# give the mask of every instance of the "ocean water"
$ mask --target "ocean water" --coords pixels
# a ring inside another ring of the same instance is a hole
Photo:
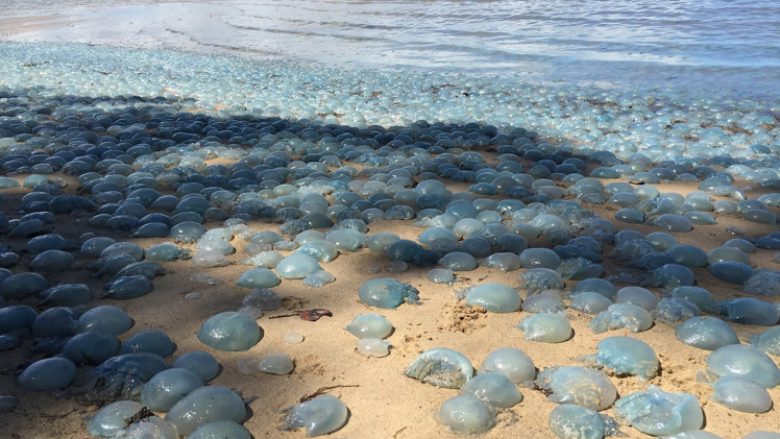
[[[39,41],[74,42],[147,48],[181,49],[207,53],[227,52],[260,59],[300,60],[347,68],[361,68],[448,72],[475,75],[511,76],[533,83],[562,83],[641,91],[659,88],[692,91],[714,98],[725,95],[778,98],[780,91],[780,1],[723,0],[633,1],[612,0],[575,2],[563,0],[421,1],[211,0],[206,1],[88,0],[4,0],[0,5],[0,41]]]

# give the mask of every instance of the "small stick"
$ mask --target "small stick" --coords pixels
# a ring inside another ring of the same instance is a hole
[[[315,392],[311,393],[312,394],[305,395],[298,400],[302,403],[314,398],[323,394],[327,393],[327,391],[332,390],[339,388],[356,388],[361,386],[359,385],[334,385],[332,386],[326,386],[318,388]]]

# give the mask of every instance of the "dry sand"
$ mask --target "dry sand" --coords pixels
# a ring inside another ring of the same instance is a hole
[[[248,352],[230,353],[214,351],[201,344],[194,334],[205,319],[218,312],[237,309],[247,291],[234,285],[239,275],[250,267],[236,265],[206,270],[193,268],[187,260],[164,265],[170,273],[156,279],[153,293],[131,301],[98,300],[89,305],[110,303],[124,308],[137,323],[123,338],[143,329],[162,329],[179,345],[176,355],[195,350],[207,350],[216,356],[224,370],[212,383],[238,389],[249,402],[252,415],[244,424],[256,438],[304,437],[303,431],[283,432],[278,429],[279,411],[324,386],[338,386],[328,392],[338,397],[350,408],[350,418],[345,427],[330,436],[337,438],[396,438],[455,437],[434,419],[442,402],[458,393],[454,390],[438,389],[403,376],[403,371],[425,348],[448,347],[464,353],[477,368],[490,352],[501,347],[516,347],[530,354],[539,369],[552,366],[582,364],[581,357],[594,353],[597,342],[612,335],[630,335],[649,343],[656,351],[662,363],[662,374],[648,383],[635,378],[612,378],[622,396],[654,384],[668,391],[688,391],[701,399],[706,417],[706,430],[726,438],[738,438],[753,430],[780,431],[780,418],[776,409],[761,415],[737,413],[709,401],[711,388],[699,380],[709,352],[689,347],[676,340],[672,326],[660,323],[644,333],[632,334],[624,329],[596,335],[586,326],[591,318],[572,310],[566,311],[576,332],[572,340],[561,344],[525,342],[515,325],[528,313],[494,314],[479,312],[464,306],[456,297],[456,290],[489,281],[516,285],[521,271],[506,273],[487,268],[459,274],[453,286],[433,284],[425,278],[426,270],[412,268],[404,273],[387,273],[388,260],[364,250],[343,254],[323,267],[337,277],[336,282],[317,290],[295,280],[286,280],[274,290],[284,297],[286,309],[325,307],[334,313],[314,323],[293,318],[268,319],[269,315],[285,313],[285,309],[266,315],[259,320],[266,336]],[[29,354],[29,344],[0,356],[0,393],[17,394],[21,403],[14,413],[0,415],[0,438],[86,438],[84,419],[98,409],[62,395],[23,392],[13,383],[18,372],[37,357]],[[523,403],[499,415],[498,425],[483,437],[488,438],[520,437],[553,438],[547,426],[548,413],[555,407],[541,392],[522,388]],[[393,346],[389,357],[379,359],[365,358],[355,351],[357,339],[342,329],[356,314],[370,311],[382,313],[396,326],[389,340]],[[394,310],[374,310],[358,302],[357,289],[366,280],[390,275],[420,290],[421,306],[403,305]],[[732,218],[721,217],[717,226],[697,226],[693,232],[675,234],[680,242],[696,244],[709,251],[730,237],[725,228],[735,224],[753,238],[776,229]],[[296,361],[292,375],[241,374],[237,364],[243,359],[258,359],[272,353],[286,353]],[[715,280],[706,270],[696,269],[697,281],[720,299],[742,295],[738,288]],[[387,230],[405,238],[415,238],[421,230],[410,221],[385,221],[370,224],[369,234]],[[86,282],[98,293],[104,281],[94,279],[90,270],[83,269],[54,276],[49,282]],[[88,230],[84,218],[62,217],[55,231],[73,238]],[[777,268],[772,251],[761,250],[750,256],[753,266]],[[2,210],[13,215],[25,190],[3,191],[8,200]],[[202,271],[223,281],[223,285],[209,286],[192,282],[191,275]],[[733,325],[742,339],[765,328]],[[289,345],[282,338],[293,331],[305,336],[304,343]],[[660,185],[662,191],[686,192],[690,186]],[[252,223],[252,230],[277,229],[274,224]],[[646,232],[659,230],[651,226],[629,226],[617,222],[618,227],[631,227]],[[195,290],[204,293],[199,300],[186,300],[184,295]],[[625,425],[622,430],[630,437],[646,437]],[[145,247],[165,239],[131,240]],[[11,240],[6,242],[18,249],[24,248],[25,240]],[[26,268],[31,256],[25,254],[16,271]],[[769,390],[774,401],[780,401],[780,388]],[[614,275],[614,261],[607,259],[605,264]],[[600,207],[596,210],[609,219],[611,213]],[[242,259],[241,247],[231,261]],[[72,181],[66,191],[76,190]],[[384,272],[371,274],[379,266]]]

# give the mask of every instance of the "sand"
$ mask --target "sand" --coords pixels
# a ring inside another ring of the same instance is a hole
[[[454,390],[438,389],[403,376],[403,371],[423,349],[447,347],[464,353],[477,367],[492,350],[511,346],[529,353],[539,369],[557,365],[582,365],[584,356],[594,353],[597,342],[612,335],[630,335],[646,342],[656,350],[662,365],[662,374],[648,383],[636,378],[612,378],[622,396],[654,384],[668,391],[690,392],[701,400],[706,416],[706,430],[726,438],[736,438],[755,430],[780,431],[780,418],[775,410],[759,415],[737,413],[709,401],[711,387],[701,381],[708,352],[677,342],[673,327],[659,322],[648,331],[633,335],[624,329],[595,335],[587,326],[590,318],[573,310],[566,311],[576,332],[572,340],[561,344],[525,342],[515,325],[529,313],[491,314],[468,308],[457,299],[457,290],[488,281],[515,285],[522,270],[508,273],[482,267],[470,272],[459,273],[453,286],[433,284],[425,278],[426,270],[413,268],[403,273],[387,273],[388,260],[364,249],[354,253],[345,253],[323,267],[336,276],[336,282],[316,290],[297,280],[286,280],[274,290],[285,298],[284,309],[269,313],[258,321],[265,332],[263,340],[247,352],[231,353],[213,351],[200,343],[194,334],[205,319],[219,312],[237,309],[247,291],[234,285],[239,275],[250,267],[235,265],[205,270],[193,268],[188,260],[165,264],[168,274],[155,279],[153,293],[130,301],[95,300],[91,305],[108,303],[123,307],[137,323],[122,339],[144,329],[163,329],[178,345],[177,355],[194,350],[206,350],[215,355],[224,370],[211,384],[228,386],[239,391],[249,403],[252,415],[245,424],[256,438],[304,437],[302,432],[280,432],[278,411],[325,386],[349,407],[350,417],[345,427],[331,436],[338,438],[396,438],[453,437],[434,417],[442,402],[458,393]],[[0,392],[17,395],[21,403],[14,413],[0,415],[0,438],[86,438],[84,419],[99,407],[84,404],[68,396],[25,392],[14,385],[15,377],[26,364],[40,358],[30,353],[29,344],[0,356]],[[540,391],[522,389],[523,403],[500,414],[498,425],[483,437],[490,438],[516,437],[553,438],[547,426],[548,413],[555,407]],[[355,351],[357,339],[342,328],[358,313],[370,311],[384,314],[394,325],[391,354],[385,358],[365,358]],[[421,305],[402,305],[394,310],[374,310],[358,302],[357,288],[367,279],[390,276],[413,285],[420,291]],[[717,225],[696,227],[693,232],[675,234],[680,242],[696,244],[709,251],[730,237],[725,227],[737,226],[753,237],[775,229],[721,216]],[[295,370],[290,376],[240,373],[238,363],[244,359],[257,359],[272,353],[286,353],[295,360]],[[715,280],[706,270],[696,269],[697,281],[720,299],[742,295],[738,288]],[[371,223],[369,233],[387,231],[412,239],[423,230],[409,221],[382,221]],[[293,317],[272,319],[268,316],[314,306],[332,310],[333,315],[312,323]],[[97,293],[104,282],[93,278],[91,270],[83,269],[50,277],[50,282],[85,282]],[[83,218],[62,217],[55,230],[69,238],[89,230]],[[771,251],[761,250],[750,256],[753,266],[777,268]],[[7,200],[2,211],[13,215],[25,190],[4,190]],[[192,274],[204,272],[224,282],[215,287],[191,281]],[[743,340],[764,328],[734,325]],[[283,338],[294,331],[306,337],[301,344],[286,344]],[[276,230],[277,224],[250,223],[252,230]],[[661,191],[685,192],[689,186],[659,185]],[[166,239],[129,239],[145,247]],[[645,437],[625,425],[622,430],[630,437]],[[16,249],[24,248],[25,240],[7,240]],[[186,293],[203,292],[199,300],[187,300]],[[25,269],[31,257],[25,254],[17,270]],[[773,400],[780,401],[780,388],[769,390]],[[629,226],[644,232],[658,230],[651,226]],[[236,263],[243,255],[237,242],[238,252],[229,258]],[[606,259],[605,264],[613,275],[615,261]],[[608,218],[611,213],[600,207],[593,209]],[[66,193],[76,190],[72,177]],[[89,261],[80,258],[83,268]]]

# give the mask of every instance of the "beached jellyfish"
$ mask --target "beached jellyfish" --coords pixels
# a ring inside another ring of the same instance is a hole
[[[677,434],[681,432],[700,429],[703,423],[704,418],[701,406],[695,397],[686,393],[668,393],[651,384],[647,390],[630,394],[619,399],[615,404],[615,411],[618,416],[641,432],[654,436],[661,436]]]
[[[299,253],[293,253],[293,254],[285,258],[278,263],[276,269],[279,276],[283,279],[303,279],[314,271],[323,270],[317,260],[305,254]]]
[[[74,257],[69,253],[61,250],[51,249],[52,250],[47,250],[35,256],[30,263],[30,268],[35,271],[40,272],[59,272],[69,270],[74,262]]]
[[[780,433],[777,433],[765,431],[754,431],[744,436],[742,439],[780,439]]]
[[[154,262],[143,261],[139,261],[127,265],[116,273],[115,277],[130,276],[140,275],[145,277],[150,280],[157,276],[164,274],[165,270],[158,264]]]
[[[774,327],[767,330],[762,333],[758,334],[751,338],[750,343],[759,350],[771,355],[780,356],[780,326]]]
[[[561,404],[554,408],[549,417],[548,424],[551,431],[560,439],[603,439],[607,434],[607,426],[603,418],[596,412],[587,408],[572,404]]]
[[[198,222],[190,221],[185,221],[175,224],[170,230],[170,237],[174,239],[175,242],[188,243],[188,244],[195,243],[206,231],[205,227]]]
[[[600,333],[621,328],[626,328],[634,332],[639,332],[647,330],[652,326],[653,322],[652,316],[644,308],[628,303],[610,305],[608,309],[598,314],[588,325],[594,333]]]
[[[457,434],[480,434],[489,431],[496,423],[496,418],[494,413],[486,404],[470,395],[461,395],[450,399],[444,402],[437,415],[438,420],[444,425]]]
[[[541,313],[526,318],[517,325],[518,329],[524,332],[524,340],[548,343],[558,343],[566,341],[572,337],[573,331],[568,319],[566,315],[557,313],[553,314],[549,313]]]
[[[385,253],[390,246],[391,245],[400,239],[396,234],[385,232],[381,232],[369,236],[366,244],[370,251],[374,253]]]
[[[18,399],[12,395],[2,394],[0,397],[0,414],[7,413],[14,411],[18,404]]]
[[[252,256],[241,261],[242,265],[250,265],[258,267],[269,268],[275,268],[278,264],[284,257],[282,254],[276,251],[262,251],[257,253]]]
[[[26,305],[9,305],[11,306],[0,307],[0,334],[6,334],[31,328],[38,315],[38,313],[32,308]]]
[[[681,286],[673,289],[671,293],[672,297],[686,300],[692,303],[701,310],[709,312],[714,312],[719,309],[711,293],[704,288],[692,286]]]
[[[48,306],[75,306],[82,305],[89,301],[92,297],[89,287],[85,284],[60,284],[38,293],[38,296],[41,297],[41,304]]]
[[[87,431],[90,436],[104,438],[112,438],[128,426],[129,420],[143,408],[142,404],[135,401],[121,400],[107,405],[98,410],[92,418],[87,422]]]
[[[221,386],[204,386],[194,390],[178,401],[168,412],[165,419],[173,424],[180,435],[188,436],[200,426],[215,421],[228,420],[240,423],[246,418],[247,412],[244,402],[240,396],[232,390]]]
[[[176,348],[175,344],[163,331],[157,330],[144,330],[135,334],[123,342],[120,351],[121,354],[140,352],[148,352],[156,354],[164,358],[172,355]]]
[[[147,294],[152,291],[153,285],[146,276],[137,275],[119,277],[103,287],[105,290],[102,296],[104,298],[119,299],[126,300],[140,297]]]
[[[523,310],[532,313],[561,313],[565,311],[565,306],[561,297],[558,291],[550,290],[545,290],[540,293],[528,296],[523,305]]]
[[[345,405],[338,398],[326,394],[317,396],[311,399],[282,410],[283,420],[283,429],[290,430],[301,428],[305,428],[307,437],[314,437],[328,434],[338,430],[346,423],[349,411]]]
[[[31,295],[36,294],[44,290],[49,286],[45,277],[37,273],[27,272],[21,272],[6,277],[0,284],[0,295],[5,299],[15,299],[19,300]]]
[[[93,365],[101,363],[119,352],[121,343],[114,335],[95,332],[83,332],[68,339],[63,346],[60,354],[78,364],[88,364]]]
[[[771,270],[755,270],[749,279],[745,283],[743,288],[746,293],[767,296],[780,296],[780,272]]]
[[[598,343],[595,358],[596,363],[618,376],[638,376],[646,380],[653,378],[658,374],[659,366],[659,361],[652,347],[640,340],[629,337],[613,336],[605,339]]]
[[[571,308],[575,309],[586,314],[595,315],[608,309],[612,302],[609,298],[595,292],[586,291],[573,294],[571,297]]]
[[[361,338],[357,344],[357,352],[364,356],[380,358],[388,356],[389,354],[390,343],[385,340],[377,338]]]
[[[387,247],[386,254],[390,260],[400,260],[421,267],[426,267],[435,265],[439,258],[435,253],[429,250],[425,249],[416,242],[407,240],[397,240]]]
[[[529,248],[520,253],[520,259],[521,263],[524,268],[542,268],[555,269],[560,264],[561,258],[552,250],[545,248]]]
[[[657,226],[661,227],[670,232],[688,232],[693,229],[693,227],[689,219],[682,215],[670,213],[665,213],[655,218],[654,223]]]
[[[214,349],[225,351],[244,351],[249,349],[260,341],[263,336],[263,330],[257,324],[255,320],[245,314],[236,312],[223,312],[210,317],[201,327],[197,334],[198,338],[201,342]]]
[[[464,356],[458,352],[447,348],[435,348],[424,351],[415,360],[405,371],[405,375],[409,377],[432,385],[438,387],[459,389],[464,384],[474,375],[474,370],[469,360]]]
[[[741,324],[769,326],[777,324],[780,319],[780,310],[772,303],[759,299],[747,297],[729,300],[725,304],[725,312],[729,320]]]
[[[505,272],[517,270],[522,267],[519,256],[514,253],[506,252],[500,252],[490,255],[485,261],[485,265],[488,267],[497,269]]]
[[[702,267],[706,266],[708,262],[707,253],[698,247],[691,245],[684,244],[682,245],[676,245],[667,250],[666,249],[666,254],[679,264],[689,267]]]
[[[461,292],[460,295],[464,298],[469,306],[476,306],[483,307],[489,311],[499,313],[507,313],[519,310],[522,302],[517,290],[508,286],[496,283],[488,283],[471,287]]]
[[[575,292],[592,292],[600,294],[610,299],[613,299],[617,291],[617,289],[610,281],[598,278],[589,278],[591,279],[586,279],[579,282],[575,286],[572,291]]]
[[[281,282],[274,272],[267,268],[253,268],[243,273],[236,282],[236,285],[245,288],[249,288],[253,289],[258,288],[271,288],[277,286]]]
[[[78,324],[76,318],[76,314],[70,308],[60,307],[56,307],[45,310],[36,317],[32,325],[32,335],[37,339],[41,339],[51,337],[65,337],[73,335],[78,330]]]
[[[685,299],[677,298],[663,298],[658,304],[656,310],[656,320],[660,322],[669,323],[674,323],[692,318],[699,315],[700,311],[697,306]]]
[[[242,425],[236,422],[227,420],[220,420],[207,423],[200,426],[188,436],[188,439],[251,439],[251,436],[247,429]]]
[[[752,275],[754,271],[750,265],[743,263],[732,261],[726,261],[724,262],[716,262],[709,265],[708,270],[717,279],[734,284],[741,285],[748,281]]]
[[[190,392],[204,385],[200,377],[190,370],[182,368],[170,368],[162,371],[153,376],[141,389],[140,400],[147,408],[153,411],[168,411],[173,405]]]
[[[159,372],[168,367],[162,357],[149,353],[134,353],[114,356],[108,359],[89,372],[89,383],[77,390],[89,399],[98,402],[110,401],[121,397],[128,398],[134,398],[139,395],[141,386]]]
[[[713,386],[714,391],[712,395],[713,400],[733,410],[748,413],[764,413],[771,409],[773,404],[770,396],[766,389],[747,379],[736,376],[726,376],[718,379]]]
[[[66,387],[76,378],[76,365],[69,359],[62,357],[52,357],[39,360],[29,365],[19,376],[17,380],[19,386],[27,390],[43,391],[61,389]]]
[[[565,284],[560,274],[552,269],[546,268],[533,268],[527,270],[520,275],[520,288],[527,290],[527,294],[530,295],[538,293],[545,290],[560,290],[564,288]]]
[[[532,359],[524,352],[518,349],[510,348],[501,348],[488,355],[483,362],[481,368],[481,372],[493,372],[505,375],[508,378],[514,383],[520,385],[529,385],[536,377],[536,370]]]
[[[467,382],[461,389],[461,394],[466,395],[470,395],[491,407],[499,409],[509,408],[521,402],[523,397],[513,382],[507,376],[493,372],[482,372]]]
[[[438,262],[440,265],[453,271],[470,271],[477,268],[477,263],[474,257],[468,253],[455,251],[448,253],[441,258]]]
[[[204,383],[208,382],[217,376],[220,371],[220,365],[212,355],[206,352],[200,351],[192,351],[184,354],[178,357],[173,363],[172,367],[177,368],[182,368],[187,369],[195,373]]]
[[[325,263],[333,261],[339,254],[338,249],[334,243],[326,240],[318,240],[316,241],[309,241],[303,244],[295,250],[295,252],[305,254],[315,259],[320,262],[325,262]]]
[[[368,305],[383,308],[395,308],[405,302],[411,304],[419,304],[418,290],[408,284],[405,284],[391,278],[380,278],[367,281],[359,288],[359,297],[362,302]]]
[[[677,434],[663,437],[666,439],[723,439],[722,437],[702,430],[693,430],[682,432]]]
[[[603,372],[589,368],[573,366],[562,366],[544,369],[539,374],[536,380],[536,385],[547,393],[550,400],[560,404],[576,404],[598,412],[611,407],[617,397],[617,390],[609,379]]]
[[[326,235],[326,240],[334,244],[339,251],[346,251],[353,252],[363,247],[365,240],[365,235],[357,230],[347,229],[337,229],[329,231]]]
[[[684,322],[676,328],[676,335],[679,340],[685,344],[707,350],[715,350],[726,345],[739,344],[739,340],[735,332],[728,324],[717,318],[708,316],[692,317]]]
[[[681,286],[689,286],[694,284],[695,280],[695,276],[691,270],[683,265],[673,264],[665,264],[654,269],[650,277],[644,280],[643,285],[650,286],[656,286],[671,289]]]
[[[754,382],[766,388],[772,388],[780,384],[780,369],[765,353],[749,345],[732,344],[720,348],[711,353],[707,359],[707,366],[708,372],[717,377],[734,376],[741,377]]]
[[[382,339],[388,337],[393,331],[393,325],[383,316],[372,313],[367,313],[363,314],[359,314],[344,328],[353,335],[359,338],[377,338]]]
[[[287,375],[293,372],[294,366],[293,360],[287,354],[272,354],[261,358],[257,365],[258,370],[264,373],[278,375]]]
[[[640,287],[622,287],[615,295],[615,303],[626,303],[640,307],[648,311],[653,311],[658,305],[658,299],[652,292]]]
[[[451,284],[454,282],[455,278],[453,271],[449,269],[439,268],[435,268],[430,270],[426,276],[429,281],[436,283],[440,283]]]
[[[126,429],[122,430],[110,438],[115,439],[144,439],[148,438],[159,439],[178,439],[179,435],[176,431],[174,426],[168,422],[155,416],[150,416],[139,420],[129,425]]]
[[[129,317],[125,311],[113,305],[102,305],[90,309],[79,317],[79,327],[80,331],[88,331],[108,334],[116,336],[120,335],[130,329],[134,324],[133,319]]]

